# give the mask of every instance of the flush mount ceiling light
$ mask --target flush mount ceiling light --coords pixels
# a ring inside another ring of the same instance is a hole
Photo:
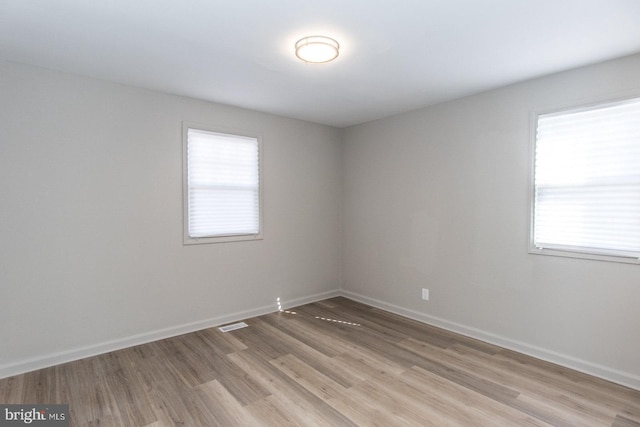
[[[308,36],[297,41],[295,45],[295,53],[298,58],[305,62],[316,63],[325,63],[333,60],[339,55],[339,43],[335,40],[331,38],[322,36]]]

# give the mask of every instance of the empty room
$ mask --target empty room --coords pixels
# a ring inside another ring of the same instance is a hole
[[[182,0],[0,0],[0,426],[640,426],[640,0],[410,0],[402,1]]]

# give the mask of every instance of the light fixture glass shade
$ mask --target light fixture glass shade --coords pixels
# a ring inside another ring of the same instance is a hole
[[[328,37],[320,36],[310,36],[298,40],[295,45],[295,50],[296,56],[304,62],[317,63],[323,63],[332,61],[339,55],[339,43],[335,40]]]

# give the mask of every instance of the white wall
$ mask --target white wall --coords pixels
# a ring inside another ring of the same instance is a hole
[[[103,351],[275,309],[276,298],[293,303],[335,294],[341,283],[341,149],[338,129],[5,62],[0,65],[0,377]],[[182,246],[182,120],[255,131],[263,135],[264,199],[264,241]]]
[[[293,304],[336,294],[341,281],[345,295],[640,388],[640,266],[528,255],[529,117],[531,110],[605,100],[640,92],[640,55],[543,78],[343,130],[0,61],[0,377],[275,309],[276,297]],[[258,131],[264,136],[265,236],[264,241],[182,246],[181,120]],[[431,289],[431,302],[419,300],[421,287]]]
[[[640,54],[515,85],[351,128],[344,130],[343,287],[348,296],[459,331],[640,388],[640,265],[635,265],[544,256],[528,254],[530,150],[530,112],[543,108],[560,107],[640,94]],[[431,301],[425,302],[419,298],[422,286],[431,290]]]

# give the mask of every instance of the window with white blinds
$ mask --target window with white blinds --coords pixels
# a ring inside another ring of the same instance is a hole
[[[252,240],[261,238],[260,189],[260,145],[259,138],[255,137],[230,134],[201,129],[186,127],[185,172],[185,243],[202,243],[241,240]]]
[[[640,257],[640,98],[599,105],[592,107],[538,115],[537,120],[534,167],[534,191],[532,237],[532,252],[630,262],[637,262]]]

